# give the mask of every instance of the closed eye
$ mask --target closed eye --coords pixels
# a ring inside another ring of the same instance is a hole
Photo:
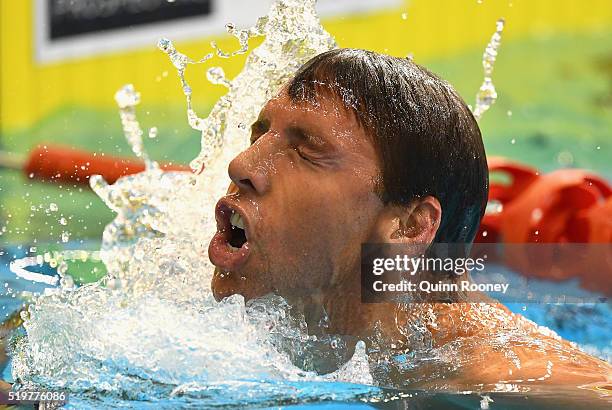
[[[311,158],[304,154],[303,150],[299,147],[295,147],[294,149],[298,154],[301,158],[309,162],[314,163],[314,162]]]

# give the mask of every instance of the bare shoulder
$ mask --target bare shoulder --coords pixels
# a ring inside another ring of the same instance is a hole
[[[534,341],[521,345],[517,344],[500,349],[494,346],[480,346],[480,350],[476,352],[467,350],[465,354],[478,358],[462,368],[458,375],[460,379],[466,379],[476,384],[530,384],[571,385],[575,386],[595,383],[612,384],[612,366],[608,363],[585,353],[566,341],[548,340],[542,336],[539,344]]]
[[[427,327],[432,336],[436,360],[442,362],[448,370],[443,377],[425,379],[424,388],[472,389],[479,386],[484,389],[501,385],[528,386],[565,386],[594,385],[609,386],[612,382],[612,365],[586,353],[573,343],[563,339],[550,330],[509,311],[502,304],[462,304],[432,306],[429,310],[433,319]]]
[[[462,354],[473,359],[464,361],[467,365],[460,370],[460,378],[484,384],[492,384],[501,383],[539,385],[579,385],[596,384],[609,385],[612,381],[612,364],[585,353],[577,345],[562,338],[547,328],[543,328],[519,315],[510,314],[509,319],[498,329],[487,330],[476,336],[480,343],[467,343]]]

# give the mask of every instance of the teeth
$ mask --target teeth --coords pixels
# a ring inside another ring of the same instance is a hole
[[[244,222],[241,216],[237,212],[233,212],[231,217],[230,218],[230,222],[232,225],[241,229],[244,229]]]

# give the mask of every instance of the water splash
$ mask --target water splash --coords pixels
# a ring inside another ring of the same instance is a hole
[[[137,92],[132,84],[128,84],[115,93],[115,99],[119,107],[120,118],[125,136],[135,155],[144,161],[146,169],[154,169],[158,167],[157,163],[150,160],[143,146],[143,132],[136,117],[135,108],[140,102],[140,93]]]
[[[286,355],[275,348],[275,340],[267,330],[272,325],[296,343],[317,342],[304,333],[304,327],[287,323],[287,305],[280,302],[268,301],[264,310],[246,306],[242,297],[236,296],[217,303],[209,290],[213,268],[207,256],[207,245],[216,228],[213,212],[215,202],[225,191],[228,181],[226,170],[229,161],[248,145],[248,132],[243,125],[253,121],[263,105],[302,64],[315,55],[335,47],[333,39],[321,26],[315,12],[314,1],[284,0],[273,3],[267,17],[259,19],[255,27],[242,31],[228,25],[228,31],[239,38],[240,49],[232,53],[223,53],[217,49],[216,54],[225,57],[245,52],[250,36],[265,36],[264,42],[249,54],[242,72],[230,81],[219,68],[211,68],[206,75],[212,82],[225,85],[229,92],[220,99],[206,118],[199,118],[192,106],[191,88],[185,79],[185,71],[189,64],[200,64],[211,58],[212,53],[197,61],[178,52],[170,40],[162,39],[159,44],[177,70],[187,101],[188,121],[192,127],[202,132],[202,150],[192,164],[194,169],[203,170],[199,175],[181,172],[163,172],[148,158],[143,145],[143,132],[136,118],[136,107],[141,97],[132,86],[123,87],[116,96],[124,131],[134,153],[149,163],[144,172],[121,178],[111,186],[98,175],[90,179],[91,187],[117,215],[105,229],[99,257],[106,266],[108,274],[96,283],[75,287],[66,280],[54,291],[35,297],[24,316],[24,325],[27,335],[16,342],[13,357],[13,376],[18,383],[61,387],[81,394],[153,397],[183,394],[211,384],[236,380],[327,380],[372,383],[363,344],[358,345],[353,359],[332,374],[324,377],[295,367]],[[70,274],[63,267],[60,282]]]
[[[476,103],[472,113],[477,120],[480,120],[482,116],[497,100],[497,92],[492,81],[492,75],[495,62],[501,42],[501,35],[505,25],[505,20],[501,18],[496,21],[496,30],[486,48],[483,56],[484,80],[476,96]]]
[[[254,27],[244,30],[238,30],[231,24],[227,26],[228,32],[238,38],[241,48],[231,54],[243,54],[250,38],[260,36],[265,36],[263,43],[249,54],[243,70],[231,81],[227,80],[219,68],[209,69],[208,76],[214,83],[220,83],[228,87],[228,93],[219,99],[206,119],[199,118],[192,108],[190,93],[186,93],[188,118],[191,127],[202,132],[201,152],[190,164],[195,171],[211,166],[213,161],[226,165],[227,161],[248,146],[248,130],[241,124],[250,124],[255,120],[264,102],[271,98],[299,67],[311,57],[319,53],[336,47],[335,41],[321,26],[316,13],[314,0],[301,1],[274,1],[267,17],[259,18]],[[176,68],[183,88],[191,89],[185,78],[185,69],[193,60],[176,51],[171,41],[163,38],[160,42],[160,48],[169,55],[171,61]],[[229,54],[221,52],[222,56]]]
[[[209,53],[197,61],[190,58],[176,50],[172,41],[166,38],[161,38],[158,42],[158,48],[168,55],[172,63],[178,72],[183,92],[187,100],[187,108],[188,122],[191,127],[196,130],[203,131],[203,120],[197,116],[192,107],[192,90],[185,78],[185,71],[188,64],[198,64],[206,62],[213,57],[213,53]]]
[[[237,29],[233,23],[228,23],[225,27],[228,33],[238,39],[240,45],[239,49],[233,52],[229,53],[225,52],[220,49],[215,41],[211,41],[211,46],[215,49],[216,53],[219,57],[227,58],[248,52],[248,42],[249,38],[255,35],[261,35],[261,27],[266,21],[261,21],[256,24],[252,29],[248,29],[244,30]]]

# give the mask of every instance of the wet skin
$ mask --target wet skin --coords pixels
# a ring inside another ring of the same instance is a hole
[[[289,298],[324,295],[349,280],[348,276],[359,269],[361,243],[377,240],[377,220],[384,207],[375,192],[375,184],[378,177],[377,155],[368,137],[349,112],[328,98],[322,98],[318,105],[293,103],[282,93],[264,107],[258,120],[252,127],[252,145],[229,164],[229,174],[232,181],[228,195],[222,199],[217,207],[217,219],[220,232],[213,240],[209,249],[210,260],[218,267],[211,286],[217,299],[236,293],[242,294],[247,300],[273,292]],[[231,231],[227,220],[232,211],[238,212],[245,220],[247,243],[237,252],[229,251],[224,236]]]
[[[318,333],[317,324],[323,309],[329,315],[330,325],[325,332],[369,338],[377,322],[386,341],[403,348],[412,348],[401,323],[407,325],[405,312],[390,304],[362,304],[360,300],[360,248],[362,243],[394,243],[427,244],[432,242],[439,225],[442,210],[438,201],[431,197],[419,199],[407,206],[384,205],[376,193],[379,170],[377,153],[369,137],[359,125],[353,115],[331,97],[321,94],[318,104],[293,103],[283,91],[278,96],[269,101],[252,127],[252,145],[229,164],[230,185],[227,195],[219,201],[216,210],[218,230],[209,247],[209,256],[216,268],[211,289],[218,300],[234,294],[242,294],[247,301],[271,293],[281,295],[305,315],[310,333]],[[493,346],[493,341],[510,328],[533,339],[536,343],[508,347],[516,356],[524,358],[522,367],[512,378],[540,378],[550,362],[556,366],[552,375],[536,382],[542,384],[610,383],[611,365],[581,352],[567,342],[539,333],[536,326],[513,315],[502,305],[492,302],[498,314],[485,326],[476,309],[466,315],[465,308],[440,304],[432,306],[436,327],[430,329],[434,347],[440,347],[460,339],[472,341],[457,354],[465,357],[462,366],[443,380],[422,378],[420,385],[427,388],[492,384],[509,377],[506,371],[509,362],[506,353]],[[238,236],[230,221],[233,213],[239,213],[245,231]],[[423,304],[408,316],[417,316]]]

